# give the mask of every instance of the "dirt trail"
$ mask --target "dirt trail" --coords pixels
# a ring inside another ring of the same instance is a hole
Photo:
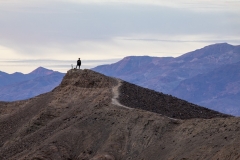
[[[122,84],[122,81],[120,79],[116,79],[118,83],[117,85],[112,88],[113,96],[112,100],[112,104],[122,107],[128,109],[134,109],[121,104],[120,103],[118,100],[120,92],[119,93],[119,88]]]

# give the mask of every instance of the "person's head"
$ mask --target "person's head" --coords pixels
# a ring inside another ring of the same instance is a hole
[[[79,59],[80,61],[80,58]]]

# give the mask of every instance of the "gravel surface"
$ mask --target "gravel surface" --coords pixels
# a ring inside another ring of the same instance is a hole
[[[138,86],[127,82],[122,82],[122,84],[120,87],[120,92],[119,101],[124,105],[129,107],[134,108],[145,110],[161,114],[165,116],[173,118],[182,119],[201,118],[208,119],[216,117],[231,117],[228,115],[224,114],[196,105],[169,95],[168,95],[144,88]]]

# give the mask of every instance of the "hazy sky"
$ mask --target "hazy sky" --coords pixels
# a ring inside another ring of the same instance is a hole
[[[90,68],[98,65],[116,62],[126,56],[135,55],[145,55],[162,57],[165,56],[171,56],[175,57],[190,51],[212,44],[226,42],[235,45],[240,45],[240,0],[132,0],[20,0],[0,0],[0,71],[11,73],[18,71],[27,73],[40,66],[59,71],[66,72],[71,66],[71,64],[76,64],[77,58],[81,57],[83,64],[82,68]]]

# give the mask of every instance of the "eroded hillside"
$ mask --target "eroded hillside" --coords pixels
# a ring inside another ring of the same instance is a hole
[[[210,116],[200,118],[194,117],[195,114],[185,118],[174,116],[179,110],[177,103],[181,100],[160,93],[163,101],[158,100],[154,108],[166,106],[170,108],[169,112],[154,113],[151,109],[152,102],[143,98],[139,104],[133,102],[136,97],[134,90],[140,90],[145,97],[159,94],[145,89],[127,85],[122,81],[108,77],[90,70],[69,70],[60,85],[51,92],[36,97],[28,100],[10,103],[0,102],[0,159],[76,159],[95,160],[106,159],[110,160],[143,159],[147,160],[162,159],[240,159],[240,118],[231,117],[209,110],[206,111],[201,107],[196,110]],[[195,106],[184,101],[180,108],[187,106],[188,113],[195,112],[190,106]],[[157,99],[149,99],[153,101]]]

